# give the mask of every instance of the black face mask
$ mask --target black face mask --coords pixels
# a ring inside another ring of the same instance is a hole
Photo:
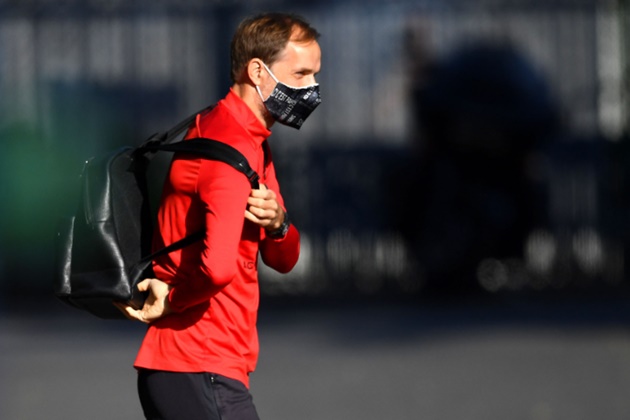
[[[310,114],[321,102],[319,87],[317,83],[303,87],[292,87],[280,82],[263,62],[265,68],[276,82],[276,85],[273,91],[267,99],[263,99],[259,86],[255,86],[267,110],[277,122],[294,128],[299,129]]]

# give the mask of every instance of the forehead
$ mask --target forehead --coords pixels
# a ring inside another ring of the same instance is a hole
[[[321,63],[321,48],[316,40],[310,40],[312,41],[301,42],[289,41],[284,49],[278,57],[274,65],[278,64],[284,67],[295,68],[300,68],[316,73],[320,71]]]

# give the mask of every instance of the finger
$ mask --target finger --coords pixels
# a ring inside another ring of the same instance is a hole
[[[260,208],[266,210],[271,210],[277,212],[280,206],[275,199],[266,199],[250,197],[247,202],[249,206]]]
[[[137,317],[136,319],[141,322],[147,324],[149,324],[151,321],[147,319],[145,315],[145,311],[144,310],[142,311],[137,311]]]
[[[276,195],[274,191],[266,189],[262,190],[263,189],[259,190],[253,189],[255,190],[251,190],[250,197],[259,198],[266,200],[274,200],[276,199]]]
[[[258,207],[262,207],[265,205],[265,201],[263,198],[249,197],[247,201],[247,204],[250,206]]]
[[[117,302],[113,304],[129,319],[132,320],[137,320],[143,322],[144,322],[142,317],[140,315],[140,311],[133,309],[131,306]]]
[[[257,190],[251,190],[250,197],[249,195],[248,200],[256,199],[263,200],[264,200],[268,193],[267,191]]]
[[[270,225],[272,223],[272,219],[268,218],[260,218],[258,217],[254,214],[248,211],[245,211],[245,218],[250,221],[262,227],[266,227]]]
[[[260,220],[253,214],[249,211],[247,209],[244,214],[245,218],[250,221],[257,224],[260,223]]]
[[[150,323],[149,322],[144,316],[145,312],[144,310],[136,310],[130,307],[126,307],[125,309],[129,316],[134,320],[136,320],[146,324]]]
[[[255,216],[258,218],[259,218],[263,215],[264,211],[264,210],[259,207],[255,206],[249,206],[246,211],[247,211],[254,216]]]
[[[265,209],[253,207],[249,207],[249,211],[252,215],[256,216],[259,221],[270,221],[276,218],[278,213],[276,210],[269,209]]]
[[[124,304],[117,302],[113,302],[113,304],[127,319],[132,320],[136,320],[130,316],[127,312]]]
[[[149,288],[150,283],[152,279],[145,279],[143,280],[137,284],[137,290],[143,292],[147,291]]]

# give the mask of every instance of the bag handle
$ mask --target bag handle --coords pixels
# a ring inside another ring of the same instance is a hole
[[[134,154],[134,160],[138,160],[142,157],[147,160],[150,160],[157,150],[156,147],[162,145],[170,143],[179,135],[188,128],[195,121],[198,114],[204,113],[212,109],[215,105],[210,105],[192,114],[181,121],[167,131],[155,133],[151,136],[135,149]],[[148,152],[152,152],[150,156],[147,156]]]

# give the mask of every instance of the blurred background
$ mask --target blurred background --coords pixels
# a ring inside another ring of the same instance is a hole
[[[240,19],[262,10],[299,12],[321,32],[322,71],[318,77],[324,101],[300,131],[275,126],[271,142],[285,201],[303,239],[302,254],[296,269],[287,276],[261,271],[261,362],[252,387],[262,417],[280,419],[418,419],[560,419],[629,419],[630,355],[627,264],[630,249],[628,172],[630,3],[626,0],[487,0],[472,2],[453,0],[360,0],[287,1],[155,0],[149,3],[112,0],[0,1],[0,337],[0,419],[53,418],[140,418],[131,366],[143,327],[123,322],[103,322],[64,306],[51,295],[54,258],[53,240],[59,218],[75,210],[78,176],[86,158],[123,145],[136,144],[223,97],[229,86],[229,40]]]

